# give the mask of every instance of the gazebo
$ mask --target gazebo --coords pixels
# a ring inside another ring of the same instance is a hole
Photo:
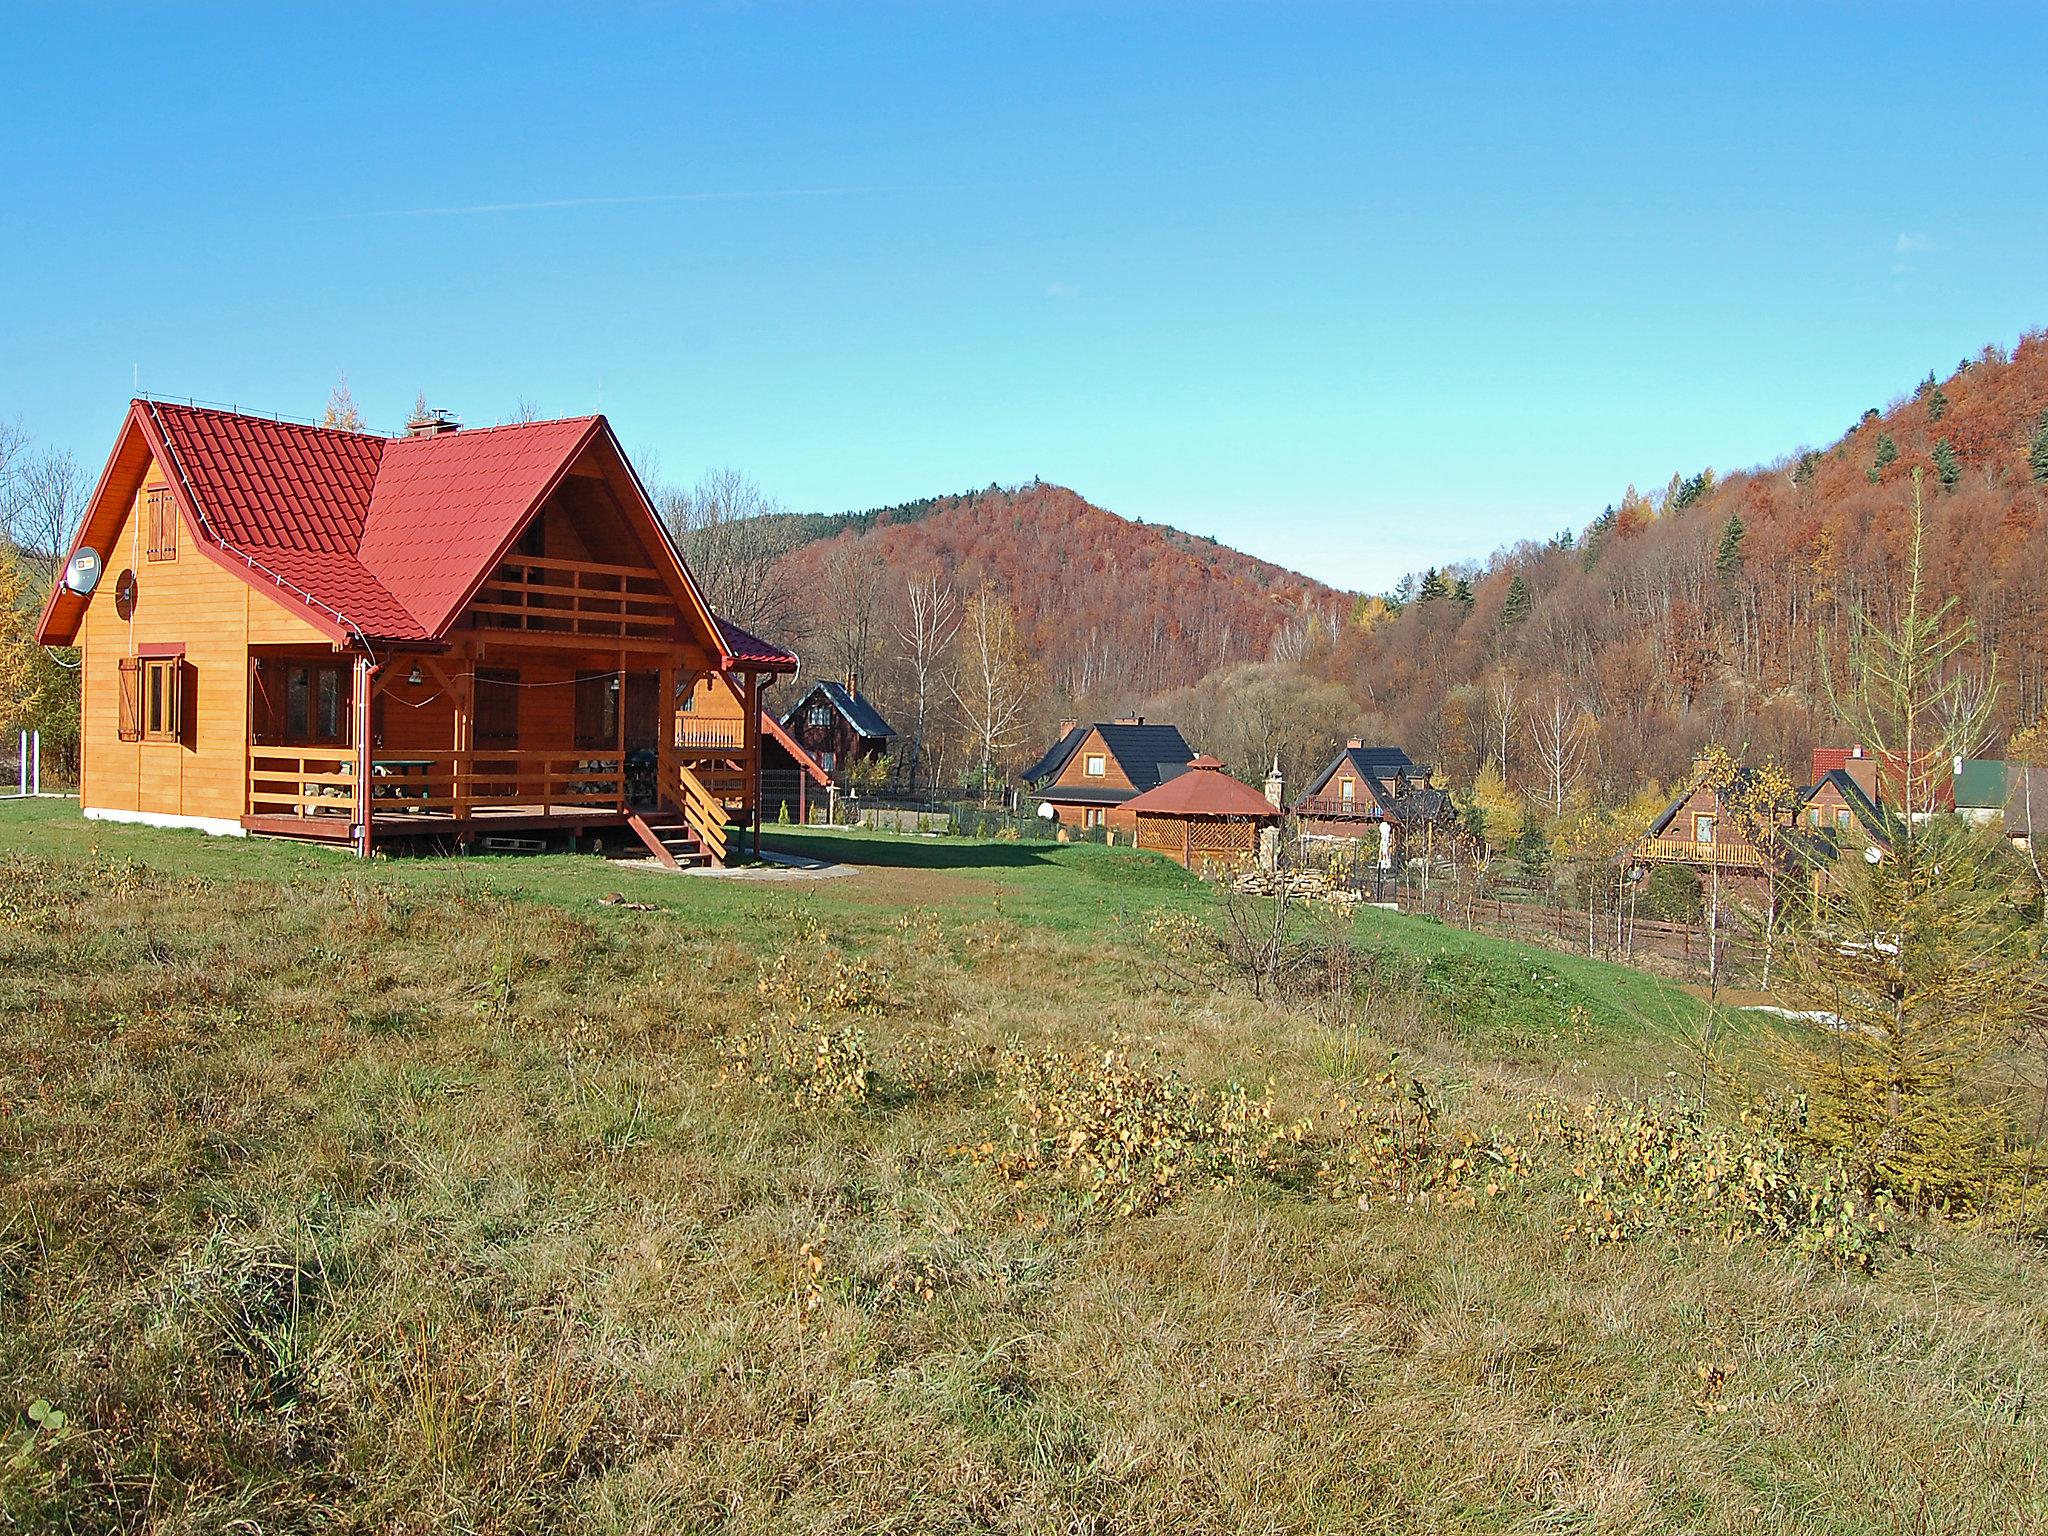
[[[1257,857],[1261,829],[1280,822],[1283,811],[1260,792],[1226,774],[1219,759],[1205,754],[1193,757],[1185,771],[1125,803],[1123,810],[1135,818],[1136,847],[1162,852],[1191,870],[1203,863],[1238,864]]]

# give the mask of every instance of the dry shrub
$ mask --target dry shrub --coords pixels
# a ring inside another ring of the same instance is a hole
[[[1553,1107],[1542,1119],[1543,1132],[1564,1154],[1581,1213],[1567,1229],[1601,1244],[1656,1233],[1687,1240],[1784,1245],[1837,1268],[1870,1269],[1891,1233],[1889,1197],[1867,1200],[1844,1165],[1805,1159],[1747,1110],[1736,1127],[1710,1125],[1698,1108],[1598,1101],[1574,1113]]]
[[[1493,1130],[1446,1126],[1440,1106],[1419,1078],[1401,1074],[1393,1057],[1385,1071],[1370,1080],[1362,1097],[1338,1096],[1335,1113],[1322,1137],[1325,1148],[1317,1169],[1317,1182],[1333,1199],[1354,1200],[1364,1210],[1376,1199],[1442,1209],[1471,1206],[1481,1194],[1495,1196],[1512,1181],[1527,1179],[1534,1172],[1529,1150]]]
[[[791,1024],[765,1018],[752,1028],[720,1035],[716,1042],[724,1079],[747,1081],[784,1097],[794,1109],[848,1108],[868,1101],[876,1081],[866,1032],[854,1026],[833,1027],[813,1021]]]
[[[1013,1183],[1046,1182],[1078,1192],[1081,1210],[1115,1216],[1141,1215],[1166,1205],[1188,1190],[1228,1185],[1244,1175],[1282,1171],[1306,1131],[1306,1122],[1286,1123],[1276,1113],[1271,1083],[1257,1099],[1235,1084],[1218,1092],[1189,1085],[1175,1073],[1151,1071],[1132,1062],[1123,1050],[1112,1048],[1095,1053],[1008,1053],[1000,1070],[1015,1102],[1005,1149],[990,1142],[954,1149],[979,1163],[988,1162]]]

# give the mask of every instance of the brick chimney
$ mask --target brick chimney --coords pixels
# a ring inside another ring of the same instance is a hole
[[[429,408],[415,412],[406,422],[406,436],[411,437],[432,437],[455,432],[460,429],[460,420],[450,412],[437,408]]]
[[[1058,728],[1058,735],[1063,738],[1075,730],[1078,725],[1077,720],[1069,718],[1060,720]]]
[[[1112,722],[1120,726],[1142,726],[1146,723],[1144,717],[1139,716],[1121,717]]]
[[[1363,748],[1364,744],[1363,739],[1359,737],[1352,737],[1347,740],[1347,750],[1358,750]]]

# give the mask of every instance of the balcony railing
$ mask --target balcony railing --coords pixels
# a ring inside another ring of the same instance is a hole
[[[1733,868],[1764,868],[1767,862],[1760,851],[1748,843],[1701,841],[1679,838],[1652,837],[1644,839],[1638,846],[1639,856],[1654,861]]]
[[[1332,798],[1305,799],[1296,803],[1295,812],[1298,816],[1313,819],[1375,819],[1379,814],[1378,805],[1369,798],[1361,796],[1352,799]]]
[[[538,557],[518,557],[501,562],[468,608],[477,627],[599,639],[664,639],[673,633],[678,617],[664,581],[644,568]]]

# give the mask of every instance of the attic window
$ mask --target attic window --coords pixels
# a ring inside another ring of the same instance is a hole
[[[829,728],[832,718],[832,711],[829,705],[821,703],[812,705],[808,714],[808,725],[814,728]]]
[[[144,507],[147,541],[146,559],[153,562],[174,561],[178,556],[178,516],[170,488],[166,486],[154,486],[144,492]]]
[[[1356,784],[1354,779],[1346,777],[1339,780],[1340,799],[1344,802],[1354,801]]]
[[[1709,814],[1696,814],[1693,819],[1694,829],[1694,842],[1700,844],[1711,844],[1714,840],[1714,817]]]
[[[1099,778],[1105,776],[1106,770],[1106,759],[1104,754],[1090,754],[1086,757],[1084,769],[1086,776]]]

